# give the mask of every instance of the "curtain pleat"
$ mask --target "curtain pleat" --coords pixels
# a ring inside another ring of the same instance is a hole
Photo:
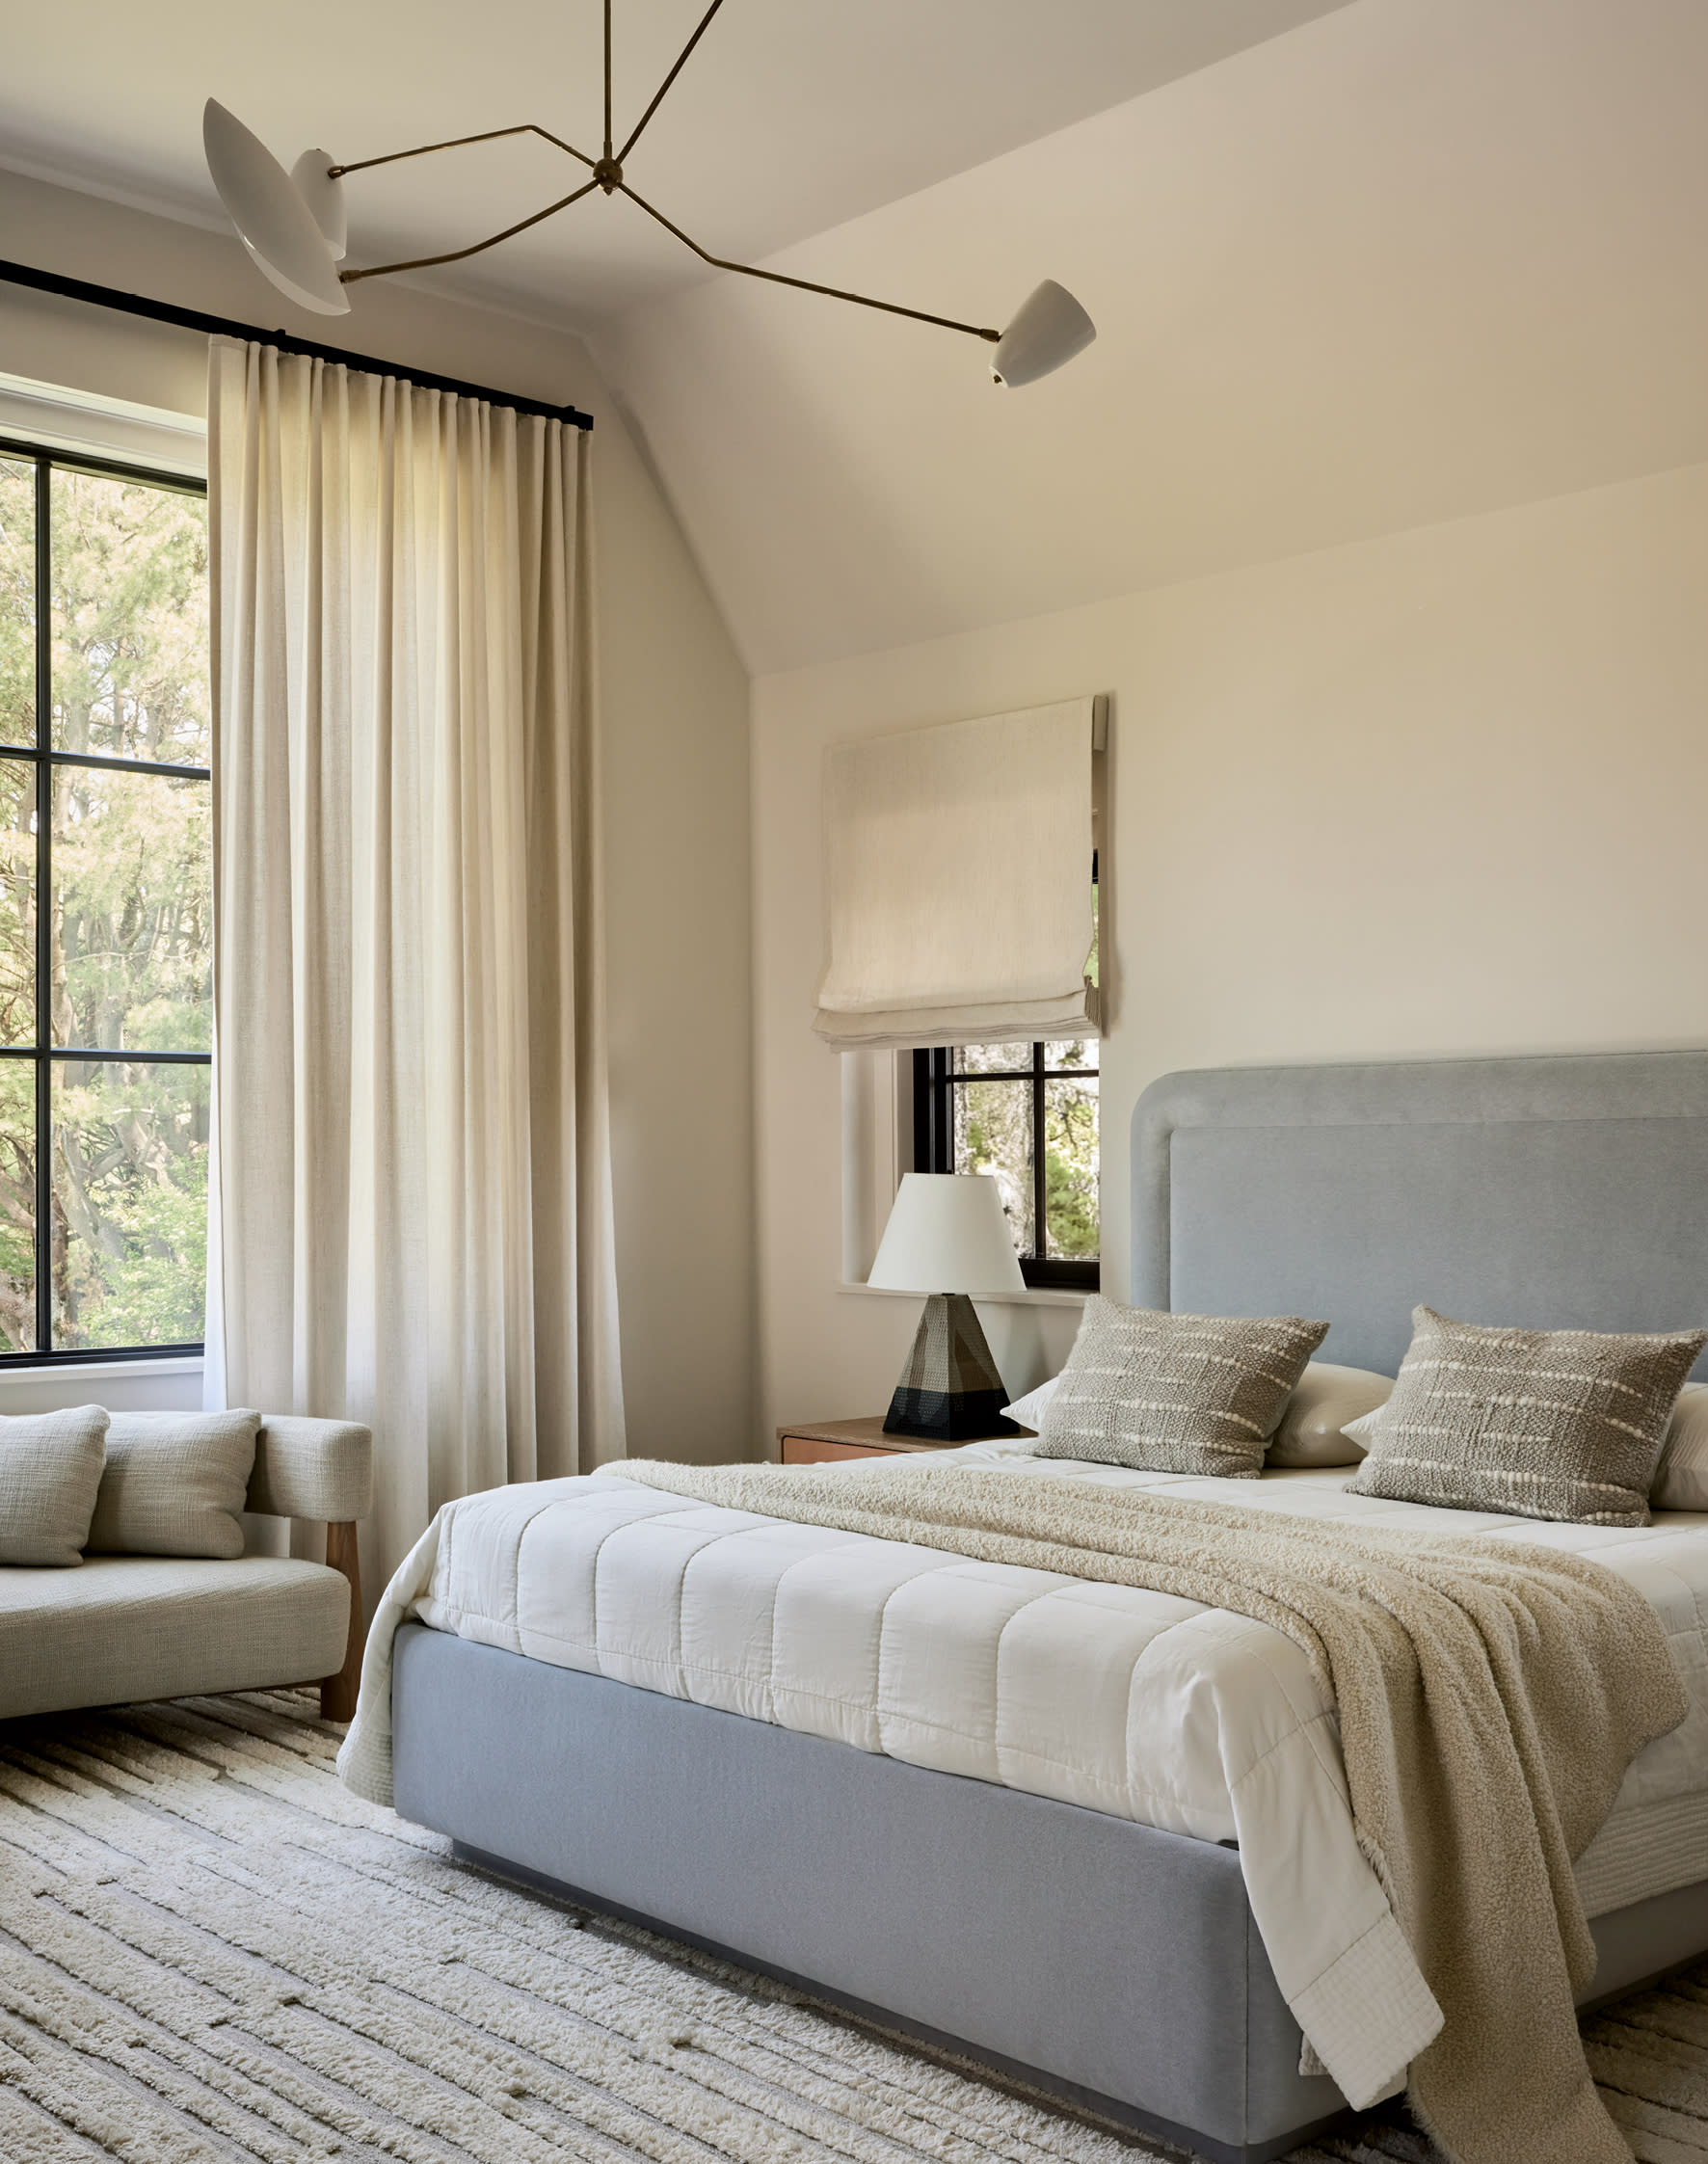
[[[581,1472],[624,1452],[606,1092],[587,437],[561,424],[254,345],[215,340],[210,357],[210,504],[215,592],[216,1126],[207,1388],[209,1401],[361,1419],[377,1431],[377,1501],[362,1545],[370,1598],[440,1503],[486,1486]]]

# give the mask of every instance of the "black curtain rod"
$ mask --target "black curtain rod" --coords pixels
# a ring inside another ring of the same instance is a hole
[[[287,353],[348,366],[368,373],[394,373],[420,387],[499,405],[586,430],[593,428],[592,417],[570,405],[556,406],[304,339],[280,330],[270,331],[13,262],[0,259],[0,281],[203,334],[262,342]]]

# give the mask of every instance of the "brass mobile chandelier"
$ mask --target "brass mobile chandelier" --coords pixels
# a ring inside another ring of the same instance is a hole
[[[1028,297],[1002,332],[715,256],[630,186],[624,169],[636,144],[724,1],[713,0],[621,148],[614,148],[611,50],[611,0],[603,0],[604,128],[602,156],[595,158],[537,123],[524,123],[342,164],[318,147],[305,151],[288,174],[260,141],[227,109],[210,97],[203,112],[204,149],[213,182],[248,252],[266,278],[297,304],[325,315],[349,312],[348,287],[360,280],[466,260],[553,216],[599,189],[607,197],[621,193],[708,265],[962,333],[991,343],[993,379],[1014,387],[1036,380],[1065,363],[1094,339],[1096,326],[1065,288],[1047,279]],[[433,255],[360,268],[338,268],[347,247],[344,176],[399,161],[524,134],[537,135],[587,170],[592,176],[564,197],[481,241]]]

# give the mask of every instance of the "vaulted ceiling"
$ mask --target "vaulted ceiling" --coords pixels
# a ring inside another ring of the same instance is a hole
[[[762,256],[1326,13],[1342,0],[727,0],[630,160],[633,183],[713,253],[739,259]],[[600,0],[298,0],[285,12],[207,0],[80,0],[76,7],[13,9],[0,78],[0,163],[78,187],[101,187],[180,217],[224,223],[200,153],[200,105],[212,94],[245,120],[288,166],[311,143],[342,161],[531,121],[597,155],[603,128]],[[471,264],[438,274],[445,289],[577,325],[714,275],[630,205],[595,197]],[[451,249],[502,228],[576,186],[582,174],[548,146],[524,138],[462,150],[351,179],[352,263],[392,260]],[[613,0],[616,134],[623,141],[701,17],[707,0]]]
[[[763,672],[930,638],[1708,459],[1708,6],[1697,0],[1362,0],[777,254],[775,268],[996,323],[1045,274],[1074,289],[1099,324],[1098,343],[1057,374],[1019,391],[994,388],[974,341],[725,278],[630,311],[597,345],[640,425],[751,666]]]
[[[707,270],[626,205],[595,200],[431,283],[534,317],[584,328],[660,475],[749,666],[767,672],[930,638],[1708,459],[1708,7],[1703,0],[728,0],[630,161],[633,180],[707,245],[786,273],[999,325],[1042,276],[1070,285],[1099,323],[1099,341],[1067,369],[1020,392],[994,389],[974,340]],[[13,11],[0,80],[0,162],[219,225],[199,147],[200,99],[217,94],[289,160],[314,139],[340,159],[531,118],[592,147],[600,124],[596,1],[301,0],[286,17],[206,0]],[[351,180],[354,262],[470,239],[563,190],[562,158],[506,144]],[[616,0],[618,122],[633,119],[699,16],[701,0]]]

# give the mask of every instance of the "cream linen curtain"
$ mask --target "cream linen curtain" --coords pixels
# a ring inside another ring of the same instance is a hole
[[[823,763],[826,960],[814,1028],[835,1050],[888,1049],[1082,1036],[1098,1030],[1097,994],[1083,974],[1092,944],[1092,752],[1096,701],[1088,697],[1047,707],[832,745]]]
[[[573,1474],[624,1451],[605,1086],[586,435],[561,424],[251,344],[215,340],[210,357],[209,454],[215,673],[216,1086],[207,1402],[360,1419],[376,1429],[377,1492],[362,1550],[370,1599],[442,1501],[506,1482]]]

